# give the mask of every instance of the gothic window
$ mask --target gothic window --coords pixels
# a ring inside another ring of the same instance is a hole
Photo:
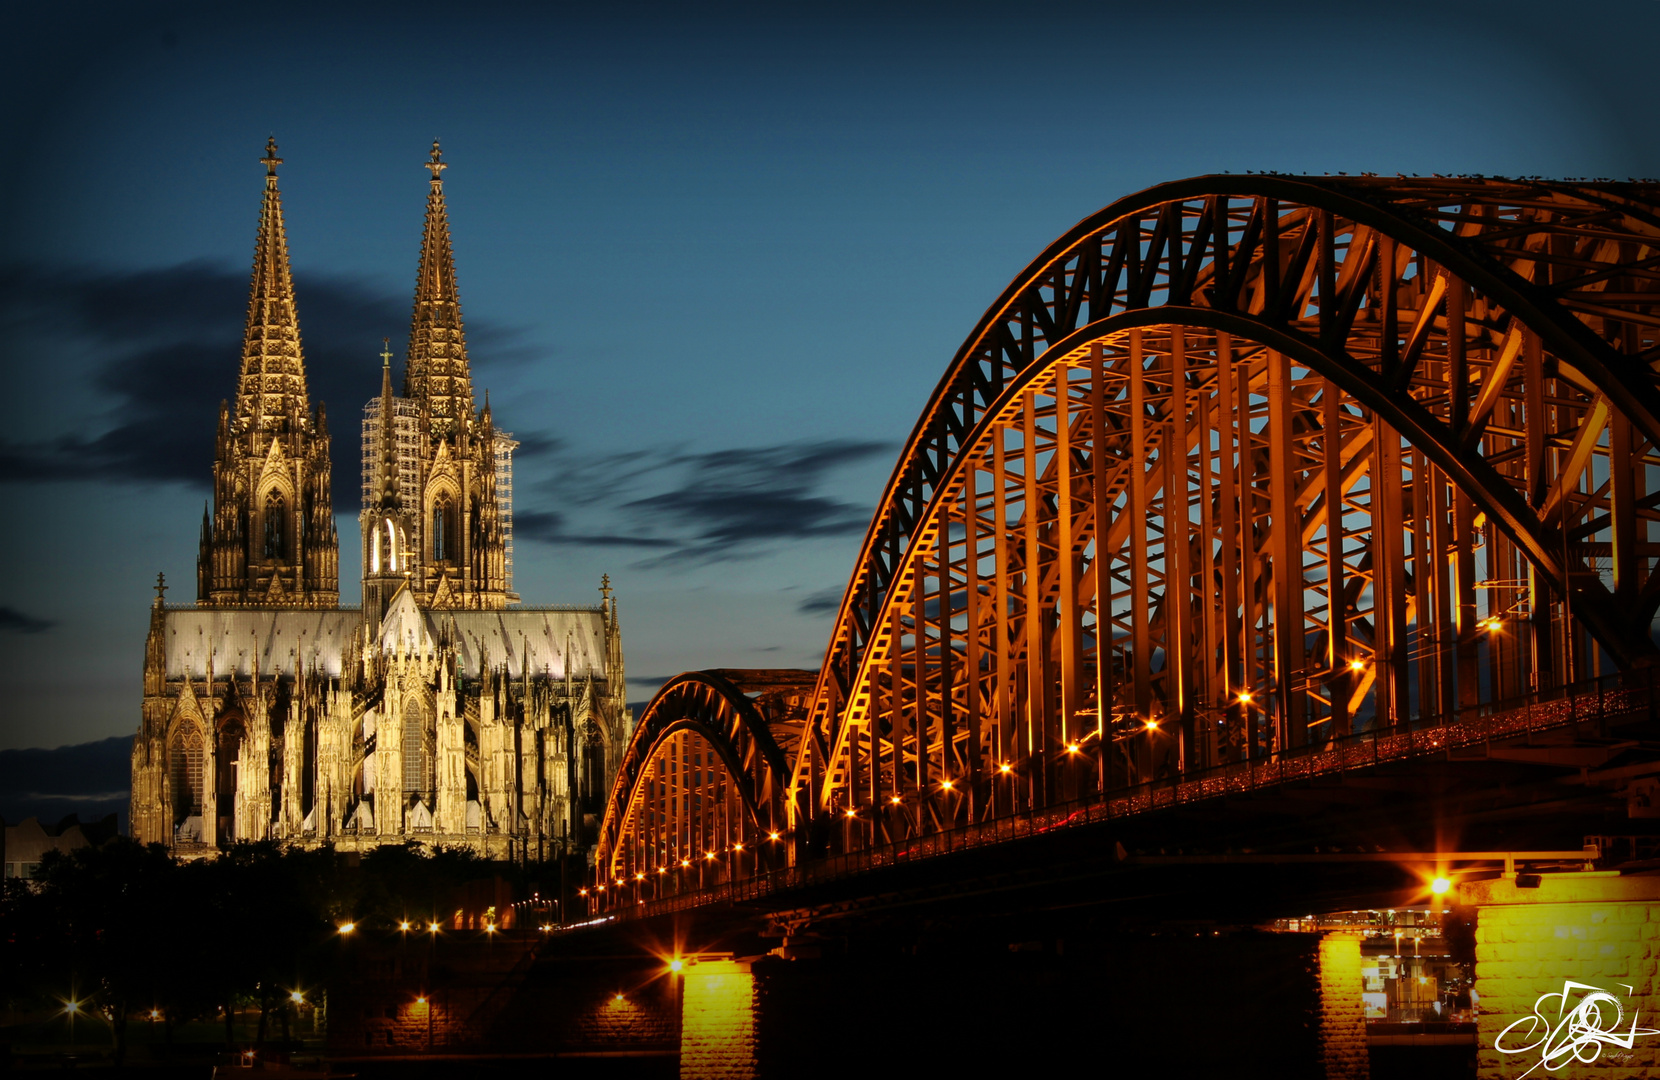
[[[216,792],[220,838],[234,840],[233,827],[237,791],[240,783],[241,753],[245,730],[240,718],[234,716],[223,721],[218,734]]]
[[[403,721],[402,736],[403,791],[406,795],[428,791],[428,766],[425,742],[427,709],[421,700],[412,698],[406,702]]]
[[[598,813],[602,807],[605,796],[604,786],[605,766],[605,749],[599,727],[590,719],[588,723],[581,755],[582,773],[580,789],[580,799],[584,812]]]
[[[284,531],[285,501],[280,493],[272,492],[267,499],[264,510],[264,557],[268,559],[282,559],[286,554]]]
[[[454,561],[458,553],[458,548],[455,525],[455,509],[448,496],[441,496],[434,502],[432,518],[432,548],[434,562]]]
[[[385,536],[382,542],[385,544],[386,556],[385,567],[390,572],[396,572],[398,568],[398,540],[396,527],[392,519],[388,518],[385,522]]]
[[[175,824],[187,817],[201,814],[202,804],[203,740],[195,725],[186,723],[181,725],[175,733],[170,747],[169,758]]]

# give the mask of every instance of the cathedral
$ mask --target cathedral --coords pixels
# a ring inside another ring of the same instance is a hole
[[[362,606],[339,604],[339,549],[330,484],[331,446],[323,405],[310,402],[272,141],[262,162],[266,171],[236,399],[220,406],[210,507],[203,513],[195,605],[167,605],[159,578],[146,645],[142,717],[132,756],[131,833],[142,842],[163,842],[182,854],[210,852],[238,841],[274,839],[353,851],[410,839],[469,848],[491,859],[538,860],[587,851],[634,720],[627,707],[617,602],[605,580],[599,605],[523,607],[512,584],[512,439],[475,400],[455,279],[439,145],[434,142],[402,394],[394,393],[390,350],[382,353],[381,386],[362,414]]]

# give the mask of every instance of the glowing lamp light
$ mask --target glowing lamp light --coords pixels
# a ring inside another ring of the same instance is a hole
[[[400,931],[407,931],[411,929],[411,923],[406,920],[400,922]]]
[[[338,929],[340,934],[345,935],[351,934],[355,929],[355,923],[351,922],[346,922],[348,923],[341,924]]]
[[[619,992],[614,996],[613,1001],[616,1003],[623,1003],[625,999],[623,994]]]
[[[485,927],[486,934],[493,934],[496,930],[495,924],[491,923],[487,923]]]
[[[1078,743],[1069,743],[1067,747],[1067,752],[1070,754],[1077,754],[1080,750]]]
[[[1252,700],[1252,695],[1249,690],[1241,690],[1238,695],[1238,701],[1243,704],[1249,704]]]
[[[708,851],[706,854],[706,861],[714,861],[717,856],[716,852],[712,851]]]
[[[683,968],[683,961],[679,959],[672,959],[668,965],[670,972],[679,973]]]
[[[743,843],[735,843],[733,846],[733,850],[738,852],[742,852],[744,848]]]
[[[660,875],[665,874],[667,869],[666,866],[660,866],[657,871]]]
[[[941,780],[941,788],[948,791],[954,789],[954,781],[949,779]]]
[[[1446,877],[1438,876],[1431,883],[1430,888],[1431,892],[1436,895],[1442,895],[1448,892],[1451,887],[1451,882]]]
[[[1004,763],[999,766],[999,772],[1003,774],[1008,774],[1012,772],[1012,764]]]
[[[588,895],[588,890],[585,888],[581,888],[579,891],[579,895],[584,896]]]
[[[642,872],[637,872],[635,876],[636,880],[643,881],[645,878],[645,874]]]
[[[1489,618],[1480,623],[1481,627],[1489,632],[1496,632],[1501,629],[1502,623],[1498,618]]]
[[[1152,731],[1157,730],[1159,726],[1159,720],[1155,718],[1147,718],[1144,722],[1144,726],[1145,730]]]
[[[244,1051],[242,1056],[246,1059],[251,1061],[255,1056],[255,1051],[251,1049]]]
[[[691,863],[689,858],[683,858],[679,864],[683,867],[689,867]]]
[[[152,1020],[160,1019],[160,1014],[159,1010],[151,1009],[148,1017]]]
[[[902,797],[895,795],[890,798],[890,803],[894,805],[899,805],[903,802]]]
[[[1357,658],[1349,661],[1348,666],[1349,670],[1357,672],[1364,670],[1365,666],[1365,662]]]
[[[856,809],[850,808],[845,811],[845,816],[849,818],[853,818],[857,817],[857,813]]]
[[[771,832],[769,835],[770,840],[775,841],[780,840],[780,834],[777,832]]]
[[[415,1000],[416,1005],[425,1005],[427,1002],[427,998],[423,995],[424,996],[418,996]]]
[[[605,892],[606,888],[607,887],[603,884],[596,886],[597,891],[601,893]]]
[[[304,1001],[303,993],[297,990],[291,992],[290,997],[291,1001],[298,1004]]]
[[[65,1011],[72,1014],[77,1013],[80,1007],[80,1003],[73,1001],[65,1002]]]

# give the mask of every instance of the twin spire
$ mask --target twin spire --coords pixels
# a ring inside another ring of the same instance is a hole
[[[271,434],[291,434],[309,421],[309,401],[276,168],[281,162],[274,138],[268,140],[263,164],[268,168],[261,208],[234,421],[239,431],[254,429]]]
[[[473,393],[455,276],[455,268],[441,174],[446,167],[436,138],[426,167],[431,173],[405,372],[404,397],[425,403],[435,437],[449,439],[473,416]]]

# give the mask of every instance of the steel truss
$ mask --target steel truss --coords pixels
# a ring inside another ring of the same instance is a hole
[[[1493,179],[1203,177],[1153,188],[1100,211],[1054,243],[1011,284],[965,342],[914,428],[863,543],[792,760],[785,806],[796,852],[862,849],[1230,762],[1295,757],[1353,733],[1438,724],[1463,709],[1651,663],[1660,585],[1651,523],[1660,517],[1660,187]],[[607,825],[664,813],[619,781]]]

